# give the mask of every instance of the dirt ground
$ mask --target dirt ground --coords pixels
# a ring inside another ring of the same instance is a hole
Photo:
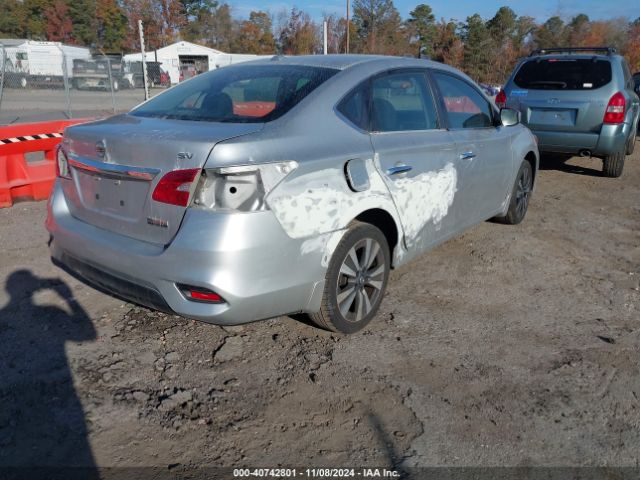
[[[223,328],[154,312],[100,294],[51,266],[44,227],[45,203],[23,203],[0,211],[0,309],[0,465],[68,465],[188,467],[311,466],[620,466],[639,467],[640,451],[640,146],[619,180],[600,177],[600,160],[574,158],[565,164],[545,159],[525,223],[515,227],[486,222],[392,273],[389,289],[377,319],[364,332],[349,337],[328,333],[293,318],[280,318],[240,327]]]

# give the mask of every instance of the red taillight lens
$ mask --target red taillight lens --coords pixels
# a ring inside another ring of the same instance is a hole
[[[507,98],[506,94],[504,90],[500,90],[500,91],[497,95],[495,101],[497,107],[500,108],[505,108],[506,106]]]
[[[606,124],[619,124],[624,122],[626,101],[624,96],[621,92],[617,92],[610,99],[606,109],[603,121]]]
[[[189,292],[192,299],[197,300],[218,303],[222,302],[222,298],[217,294],[213,292],[207,292],[195,291],[193,290]]]
[[[173,170],[163,176],[156,186],[152,195],[153,200],[160,202],[184,207],[188,205],[192,185],[200,169]]]
[[[225,301],[221,296],[214,292],[205,288],[191,286],[187,285],[179,284],[178,286],[181,291],[186,298],[193,301],[197,302],[212,303],[224,303]]]

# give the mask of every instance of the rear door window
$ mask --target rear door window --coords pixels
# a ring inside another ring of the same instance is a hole
[[[521,88],[536,90],[589,90],[596,89],[608,84],[612,79],[611,61],[604,59],[564,58],[543,58],[526,61],[519,69],[514,79],[514,83]]]
[[[452,75],[435,72],[434,77],[442,96],[449,121],[450,128],[455,129],[480,128],[493,127],[491,107],[485,98],[474,88],[468,83]]]
[[[371,106],[372,114],[372,130],[381,132],[427,130],[438,128],[437,113],[432,95],[426,83],[425,75],[420,72],[408,72],[404,73],[391,73],[374,79],[371,86],[372,100]]]

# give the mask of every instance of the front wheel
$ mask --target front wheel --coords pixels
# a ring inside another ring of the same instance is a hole
[[[521,223],[526,214],[533,188],[533,170],[530,162],[525,160],[522,163],[517,175],[515,183],[512,192],[508,210],[506,216],[499,218],[502,223],[514,225]]]
[[[333,254],[326,276],[321,308],[319,312],[309,316],[318,326],[335,332],[354,333],[362,329],[375,317],[385,292],[391,263],[388,243],[383,233],[373,225],[358,222],[353,224],[346,233]]]

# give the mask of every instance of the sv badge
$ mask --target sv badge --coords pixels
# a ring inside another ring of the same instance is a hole
[[[179,160],[192,159],[193,155],[191,152],[179,152],[177,155],[177,159]]]

